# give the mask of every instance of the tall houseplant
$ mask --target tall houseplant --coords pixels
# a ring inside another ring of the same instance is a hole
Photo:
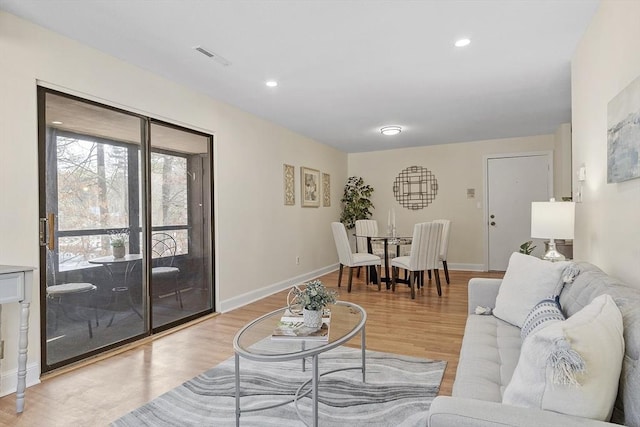
[[[374,189],[369,185],[364,184],[363,178],[354,176],[348,178],[344,188],[343,198],[341,199],[342,205],[342,211],[340,219],[347,229],[355,228],[355,221],[362,219],[369,219],[372,214],[371,210],[374,206],[370,199]]]

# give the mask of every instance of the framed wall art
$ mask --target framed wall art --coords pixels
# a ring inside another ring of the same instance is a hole
[[[331,205],[330,182],[330,174],[326,173],[322,173],[322,191],[323,207],[330,207]]]
[[[640,177],[640,77],[638,77],[610,101],[607,110],[607,183],[617,183]]]
[[[283,176],[284,182],[284,205],[295,205],[295,175],[294,171],[295,169],[293,165],[284,164]]]
[[[410,210],[417,210],[425,208],[435,200],[438,190],[438,183],[434,174],[429,170],[420,166],[412,166],[401,171],[393,183],[393,192],[396,199],[401,205]]]
[[[320,183],[320,171],[318,170],[305,167],[301,167],[301,195],[302,199],[301,203],[302,207],[320,207],[320,194],[321,190]]]

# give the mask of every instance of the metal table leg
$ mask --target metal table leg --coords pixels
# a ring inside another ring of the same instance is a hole
[[[313,378],[312,382],[313,394],[312,398],[313,412],[313,426],[316,427],[318,426],[318,384],[319,380],[318,375],[319,371],[318,364],[318,356],[317,354],[312,357],[313,371]]]
[[[239,357],[238,353],[234,353],[235,363],[234,362],[235,369],[235,407],[236,427],[239,427],[240,419],[240,387],[239,364]]]
[[[362,379],[363,383],[366,382],[366,335],[365,326],[362,327],[361,336],[361,341],[362,363]]]
[[[302,360],[302,372],[305,372],[306,370],[306,358],[303,357]],[[306,350],[305,349],[305,341],[302,341],[301,344],[302,351]]]

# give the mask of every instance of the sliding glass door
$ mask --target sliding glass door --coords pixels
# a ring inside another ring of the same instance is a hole
[[[162,329],[168,324],[211,308],[211,233],[211,205],[209,137],[152,121],[150,129],[151,151],[150,159],[151,255],[150,281],[152,312],[151,316],[152,328]]]
[[[211,184],[211,136],[153,121],[146,117],[90,102],[39,87],[40,210],[41,214],[41,302],[43,371],[50,370],[132,341],[213,311],[212,279]]]

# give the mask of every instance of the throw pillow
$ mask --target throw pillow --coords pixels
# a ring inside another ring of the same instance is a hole
[[[531,310],[525,319],[521,331],[521,337],[523,340],[530,334],[552,323],[565,320],[566,318],[562,311],[559,301],[559,294],[554,297],[542,300]]]
[[[528,336],[522,346],[519,360],[510,382],[504,391],[503,403],[508,404],[543,409],[570,415],[606,421],[610,419],[617,393],[624,351],[623,326],[621,313],[610,295],[602,295],[593,299],[591,303],[566,320],[551,324]]]
[[[540,259],[532,256],[514,252],[511,257],[496,299],[496,305],[493,311],[494,316],[521,328],[527,315],[538,302],[554,293],[561,281],[563,272],[572,263],[568,261],[552,262]]]

